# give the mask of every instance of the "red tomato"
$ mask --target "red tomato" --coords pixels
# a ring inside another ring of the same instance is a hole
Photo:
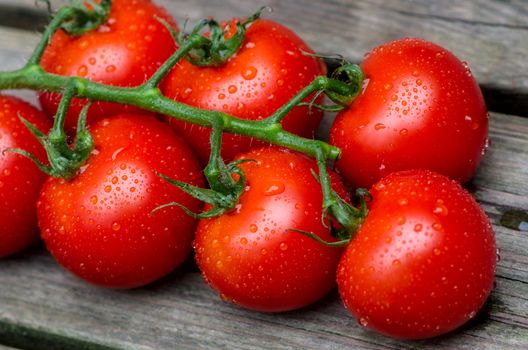
[[[136,86],[146,81],[175,50],[175,43],[169,32],[156,17],[162,18],[175,26],[174,22],[165,10],[155,5],[149,0],[113,0],[110,15],[106,24],[81,36],[72,37],[60,30],[54,35],[42,58],[42,67],[48,72],[62,75],[83,77],[93,81],[116,86]],[[124,112],[139,112],[138,108],[107,102],[95,102],[91,108],[88,118],[90,124],[102,118]],[[46,113],[50,116],[55,116],[61,95],[54,93],[43,92],[39,95],[40,101]],[[66,130],[76,129],[77,117],[87,101],[74,99],[67,115]]]
[[[196,67],[184,59],[173,69],[166,80],[162,89],[167,96],[183,103],[205,109],[221,111],[244,119],[255,120],[262,119],[270,115],[319,75],[323,75],[327,72],[321,60],[304,54],[306,52],[313,52],[297,35],[285,27],[269,20],[256,20],[248,29],[240,50],[224,66],[212,68]],[[322,118],[322,112],[306,107],[295,107],[282,122],[283,127],[287,130],[305,137],[312,137]],[[209,143],[210,129],[181,122],[171,118],[170,122],[177,131],[186,138],[203,162],[208,160],[210,150]],[[265,143],[237,135],[223,135],[222,155],[227,160],[231,160],[238,154],[247,151],[251,148],[262,147]]]
[[[358,319],[359,323],[387,335],[403,338],[426,338],[445,333],[456,328],[472,318],[481,307],[492,289],[496,262],[496,247],[493,230],[485,214],[470,194],[460,187],[458,183],[442,175],[430,171],[420,170],[395,173],[381,180],[372,189],[373,200],[367,218],[347,248],[339,265],[337,278],[340,294],[346,306]]]
[[[39,223],[45,243],[58,262],[73,273],[90,282],[103,286],[125,288],[140,286],[160,278],[184,261],[190,251],[196,221],[188,216],[179,207],[168,207],[151,215],[152,210],[161,205],[175,201],[195,211],[201,207],[200,203],[159,177],[155,171],[175,179],[201,186],[203,182],[199,165],[188,146],[161,122],[146,116],[121,115],[98,122],[92,129],[95,150],[79,174],[71,180],[51,178],[44,184],[38,204]]]
[[[383,45],[373,50],[360,65],[366,76],[366,87],[348,109],[338,114],[330,133],[330,142],[342,149],[342,157],[337,163],[337,169],[349,183],[356,187],[369,187],[380,178],[398,170],[417,169],[428,169],[436,171],[462,182],[470,178],[484,153],[488,131],[488,121],[487,112],[481,92],[467,65],[442,47],[420,39],[401,39]]]
[[[287,231],[293,229],[313,232],[326,241],[334,241],[328,229],[323,226],[321,220],[322,194],[318,183],[309,170],[318,168],[314,161],[300,154],[274,148],[258,149],[236,158],[257,160],[239,165],[247,177],[247,189],[242,195],[235,211],[215,218],[199,222],[195,242],[196,260],[206,280],[224,298],[244,307],[261,311],[285,311],[299,308],[318,300],[334,287],[336,267],[343,249],[327,247],[297,232]],[[337,191],[344,195],[343,186],[336,175],[332,173],[332,183]]]
[[[0,258],[20,251],[38,238],[36,204],[41,186],[46,177],[32,161],[20,155],[12,153],[1,153],[8,148],[18,148],[30,152],[43,162],[47,161],[43,147],[20,120],[19,116],[23,117],[43,132],[47,132],[51,126],[50,122],[44,114],[28,103],[14,97],[0,95],[0,229]]]

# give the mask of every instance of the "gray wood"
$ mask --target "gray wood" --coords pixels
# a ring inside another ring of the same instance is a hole
[[[193,24],[195,20],[211,16],[224,19],[236,16],[242,17],[252,13],[263,4],[273,7],[274,12],[265,16],[290,26],[317,51],[323,53],[338,53],[358,63],[366,52],[386,41],[407,36],[423,37],[448,48],[462,59],[468,61],[475,75],[484,88],[490,110],[521,115],[528,115],[528,46],[526,38],[528,33],[528,1],[522,0],[503,1],[499,0],[478,0],[466,1],[452,0],[440,1],[418,0],[363,0],[359,1],[345,0],[318,1],[304,0],[245,0],[159,0],[181,24],[187,16]],[[34,10],[25,15],[13,9],[34,9],[35,0],[1,0],[0,4],[4,9],[4,20],[0,9],[0,24],[12,23],[21,26],[28,21],[32,28],[40,26],[42,20],[36,20]],[[65,0],[51,0],[55,8]],[[17,21],[11,19],[17,14],[26,19]]]
[[[206,285],[191,263],[161,281],[147,287],[129,291],[105,290],[85,284],[61,269],[43,249],[37,249],[19,256],[3,260],[0,265],[0,343],[32,347],[35,339],[43,339],[49,343],[78,349],[103,348],[142,349],[322,349],[350,348],[375,349],[528,349],[528,241],[525,233],[505,228],[498,223],[504,211],[514,208],[528,210],[528,165],[525,158],[528,153],[528,119],[507,115],[491,114],[491,145],[483,162],[470,186],[493,222],[501,257],[497,272],[497,285],[483,311],[468,325],[452,334],[427,341],[407,342],[386,338],[364,329],[344,310],[335,291],[317,304],[301,310],[282,314],[265,314],[246,311],[221,301]],[[20,337],[22,330],[26,336]]]

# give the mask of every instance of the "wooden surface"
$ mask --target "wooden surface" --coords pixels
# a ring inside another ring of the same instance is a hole
[[[485,90],[492,110],[490,136],[491,144],[482,164],[469,186],[492,220],[501,256],[497,271],[497,285],[486,305],[473,321],[454,333],[427,341],[407,342],[383,337],[361,327],[342,307],[336,292],[314,305],[302,310],[281,314],[264,314],[246,311],[221,301],[205,284],[191,261],[161,281],[140,289],[128,291],[105,290],[85,284],[59,268],[40,245],[20,255],[0,261],[0,344],[25,349],[340,349],[528,349],[528,233],[504,227],[499,223],[503,214],[514,209],[528,211],[528,118],[498,113],[508,113],[528,116],[528,1],[377,1],[324,1],[276,0],[268,2],[276,11],[266,16],[290,25],[318,51],[343,53],[348,58],[359,62],[364,52],[388,39],[404,36],[422,36],[447,47],[468,62]],[[12,69],[22,64],[39,38],[35,30],[46,16],[43,12],[26,10],[33,5],[33,0],[0,0],[0,70]],[[188,17],[195,19],[210,15],[223,18],[250,13],[263,3],[255,1],[163,0],[178,20]],[[34,100],[33,93],[22,93],[26,97]]]

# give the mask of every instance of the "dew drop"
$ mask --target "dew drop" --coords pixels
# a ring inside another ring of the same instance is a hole
[[[398,200],[398,204],[402,206],[406,205],[408,204],[408,200],[405,198],[401,198]]]
[[[283,193],[285,189],[285,185],[283,183],[279,182],[275,182],[273,183],[268,185],[266,189],[264,190],[263,194],[266,196],[270,196],[277,195]]]
[[[414,231],[416,232],[420,232],[422,230],[423,226],[422,224],[416,224],[414,227]]]
[[[234,85],[230,85],[228,88],[228,92],[232,94],[236,93],[237,91],[237,87]]]
[[[436,207],[434,208],[433,213],[440,216],[447,216],[449,211],[448,210],[446,206],[440,203],[437,203]]]
[[[79,67],[77,71],[78,76],[83,77],[87,75],[88,71],[87,67],[85,66],[87,65],[83,65],[79,66]]]
[[[281,251],[286,251],[288,249],[288,245],[284,242],[280,243],[279,247]]]
[[[249,227],[250,232],[254,233],[257,232],[258,228],[256,224],[251,224]]]
[[[386,128],[386,126],[382,123],[376,123],[374,127],[375,130],[381,130]]]
[[[242,73],[242,77],[247,80],[251,80],[255,78],[257,74],[257,69],[254,67],[253,66],[246,68]]]
[[[90,202],[95,205],[95,203],[96,205],[98,201],[98,197],[94,195],[94,197],[93,195],[90,199]]]
[[[388,90],[392,89],[393,85],[389,83],[388,83],[384,85],[384,89],[387,91],[390,91]]]
[[[433,251],[434,254],[438,256],[439,255],[441,254],[441,250],[438,248],[434,248]]]
[[[106,72],[108,73],[112,73],[116,71],[116,66],[114,65],[108,65],[105,69]]]
[[[400,133],[400,135],[404,136],[408,134],[408,130],[404,128],[402,129],[401,129],[399,133]]]
[[[112,187],[109,185],[108,185],[106,186],[105,186],[104,190],[107,194],[108,193],[112,190]]]
[[[358,322],[361,326],[366,327],[368,325],[368,321],[367,319],[362,317],[362,318],[359,319]]]
[[[112,226],[112,230],[116,231],[120,230],[121,226],[118,222],[113,222]]]
[[[248,243],[248,239],[246,237],[242,237],[240,240],[240,244],[245,245]]]

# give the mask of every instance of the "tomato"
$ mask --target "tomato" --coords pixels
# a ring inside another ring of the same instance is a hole
[[[175,26],[174,22],[165,10],[155,5],[149,0],[113,0],[108,22],[97,29],[80,36],[70,36],[61,30],[55,33],[41,60],[42,68],[51,73],[69,76],[77,76],[101,83],[117,86],[136,86],[146,81],[175,50],[175,43],[169,32],[156,17],[162,18]],[[124,112],[138,112],[139,108],[112,103],[99,101],[94,103],[88,116],[88,122],[92,123],[104,117]],[[43,92],[38,96],[44,110],[50,117],[55,115],[61,96],[55,93]],[[76,129],[78,112],[87,104],[85,100],[74,99],[67,114],[66,127],[70,131]]]
[[[369,187],[382,177],[399,170],[416,169],[429,169],[463,182],[470,178],[484,153],[488,131],[488,121],[487,112],[481,92],[467,65],[444,48],[420,39],[401,39],[383,45],[373,50],[361,65],[367,80],[363,91],[348,109],[338,114],[330,132],[330,143],[342,148],[342,156],[336,165],[338,170],[353,187]]]
[[[442,175],[424,170],[396,172],[378,182],[371,190],[373,198],[367,218],[347,248],[339,264],[337,277],[339,292],[346,307],[358,318],[359,323],[387,335],[403,338],[426,338],[449,332],[472,318],[481,307],[492,289],[496,264],[496,247],[493,230],[485,214],[470,194],[460,187],[458,183]]]
[[[28,103],[15,97],[0,95],[0,220],[1,224],[0,231],[0,257],[4,257],[20,251],[38,238],[36,204],[41,186],[46,177],[31,160],[18,154],[12,153],[1,153],[8,148],[18,148],[29,152],[36,156],[41,162],[46,162],[46,155],[43,148],[37,140],[20,120],[19,116],[23,117],[43,132],[47,132],[51,126],[49,119],[40,111]]]
[[[295,229],[312,232],[327,241],[333,241],[330,230],[322,225],[321,217],[322,197],[320,186],[309,170],[318,168],[313,160],[294,152],[272,148],[249,151],[251,152],[236,158],[256,160],[239,165],[247,177],[247,187],[234,211],[212,219],[201,220],[198,225],[195,242],[196,260],[206,280],[225,299],[247,308],[262,311],[285,311],[299,308],[318,300],[334,287],[336,267],[343,249],[327,247],[300,233],[288,230]],[[345,197],[343,186],[335,173],[331,173],[333,188]]]
[[[269,116],[313,80],[316,76],[325,74],[326,70],[321,60],[305,54],[313,52],[297,35],[282,25],[269,20],[257,20],[248,28],[242,48],[222,67],[197,67],[183,59],[172,71],[161,86],[165,95],[179,102],[204,109],[221,111],[243,119],[258,120]],[[322,112],[302,106],[291,111],[281,123],[286,130],[305,137],[312,137],[322,118]],[[203,163],[208,160],[210,150],[209,143],[210,129],[170,119],[171,125],[193,146]],[[247,137],[225,134],[223,138],[222,155],[227,160],[232,160],[237,154],[245,152],[252,148],[262,147],[264,143]]]
[[[119,115],[112,118],[104,119],[92,127],[95,149],[85,165],[73,180],[50,178],[44,184],[37,207],[42,236],[50,252],[61,265],[83,279],[101,286],[127,288],[143,285],[159,278],[172,270],[184,261],[190,251],[195,227],[195,220],[188,216],[178,207],[169,207],[150,214],[158,206],[175,201],[195,211],[201,207],[201,203],[159,177],[155,172],[161,173],[171,178],[202,186],[203,181],[199,164],[187,145],[161,122],[147,116]]]

